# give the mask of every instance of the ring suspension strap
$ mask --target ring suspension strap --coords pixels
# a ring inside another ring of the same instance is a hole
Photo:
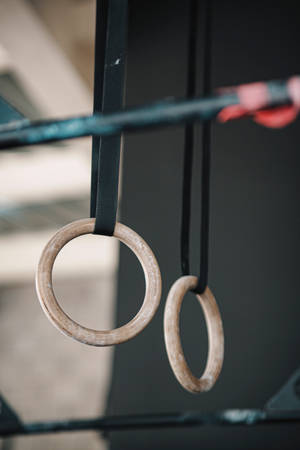
[[[209,250],[209,215],[210,193],[210,171],[211,149],[211,121],[203,122],[202,131],[202,169],[201,208],[201,242],[200,265],[200,272],[199,281],[195,291],[200,294],[204,292],[208,282]],[[212,21],[211,14],[211,2],[206,0],[205,6],[204,43],[203,86],[203,95],[208,95],[211,89],[211,25]]]
[[[181,265],[182,275],[190,275],[189,253],[190,237],[191,194],[192,182],[193,149],[194,145],[194,124],[192,123],[186,125],[184,139],[184,156],[183,179],[182,208],[181,231]],[[196,71],[197,35],[198,3],[198,0],[190,0],[189,5],[189,26],[188,45],[187,78],[187,86],[186,95],[188,98],[196,96]]]
[[[202,294],[207,286],[208,274],[209,225],[209,194],[210,172],[210,155],[211,127],[210,122],[204,122],[202,129],[202,166],[201,189],[201,221],[200,242],[201,246],[200,257],[200,274],[197,286],[194,290],[197,293]],[[193,153],[194,147],[194,136],[195,128],[194,124],[188,124],[185,129],[184,156],[183,179],[182,208],[181,233],[181,265],[182,275],[190,275],[190,228],[191,206]],[[198,0],[190,0],[188,51],[187,97],[194,97],[196,94],[197,27],[198,11]],[[204,19],[204,46],[203,69],[203,95],[209,94],[210,89],[211,44],[211,8],[209,0],[204,3],[205,10]]]
[[[119,110],[123,104],[124,81],[125,75],[125,57],[127,44],[128,8],[128,0],[97,0],[96,23],[95,54],[94,99],[94,113],[104,112],[109,113]],[[113,235],[116,222],[118,199],[119,169],[121,141],[121,135],[103,137],[93,136],[92,152],[91,197],[90,215],[95,218],[95,225],[94,234]]]

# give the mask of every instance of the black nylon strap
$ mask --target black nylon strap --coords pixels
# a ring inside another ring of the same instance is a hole
[[[203,123],[202,134],[202,167],[201,190],[201,222],[200,241],[201,245],[200,256],[200,274],[198,284],[194,291],[201,294],[206,289],[208,278],[209,228],[209,196],[210,174],[210,122]],[[182,274],[186,275],[190,274],[190,255],[189,251],[190,243],[190,228],[191,206],[193,153],[194,147],[194,134],[195,126],[192,124],[186,126],[185,131],[184,156],[183,181],[182,208],[181,233],[181,264]],[[197,41],[198,0],[190,0],[189,28],[188,49],[188,68],[187,97],[196,96],[196,73]],[[210,90],[211,47],[211,10],[210,1],[206,0],[205,4],[204,25],[204,45],[203,78],[203,95],[208,94]]]
[[[181,229],[181,263],[182,275],[189,275],[190,273],[189,251],[190,243],[190,227],[191,205],[192,173],[194,142],[194,131],[195,127],[192,123],[186,125],[184,139],[184,155],[183,178],[182,208]],[[197,32],[198,10],[198,0],[190,0],[189,9],[189,23],[188,48],[187,73],[187,85],[186,94],[187,98],[196,96],[196,78]]]
[[[108,0],[97,0],[96,9],[95,47],[94,70],[94,112],[102,112],[104,69],[105,61],[106,39],[107,28]],[[95,217],[96,213],[97,189],[98,183],[98,168],[100,148],[100,136],[94,136],[92,140],[92,156],[91,179],[91,192],[90,215],[91,217]]]
[[[202,129],[202,169],[201,204],[201,230],[200,243],[201,247],[200,258],[200,272],[198,284],[194,291],[202,295],[208,284],[209,258],[209,224],[210,202],[210,197],[211,145],[211,122],[203,122]],[[212,24],[211,9],[211,0],[206,0],[205,8],[204,41],[203,75],[203,95],[209,95],[211,88],[211,28]]]
[[[125,70],[125,56],[127,46],[128,6],[128,0],[97,0],[96,25],[95,60],[94,103],[94,112],[112,112],[120,109],[123,104],[123,97]],[[121,140],[121,136],[114,136],[101,138],[97,136],[93,138],[92,157],[91,200],[91,217],[96,217],[94,234],[112,235],[115,227],[118,199],[119,167]]]

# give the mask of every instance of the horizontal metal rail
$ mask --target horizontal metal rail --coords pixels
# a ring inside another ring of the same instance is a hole
[[[179,427],[197,427],[209,425],[224,426],[251,426],[264,424],[285,423],[300,423],[300,411],[269,411],[261,409],[229,409],[213,413],[187,412],[178,413],[145,415],[136,415],[109,417],[90,419],[81,419],[58,421],[40,422],[16,425],[5,430],[0,428],[0,436],[24,435],[61,432],[70,432],[88,430],[96,430],[108,432],[135,429],[164,428]]]
[[[129,132],[179,124],[195,121],[202,121],[214,119],[222,109],[240,103],[237,93],[232,90],[221,94],[208,97],[181,100],[171,99],[135,108],[130,108],[109,114],[97,114],[90,116],[83,116],[57,120],[36,121],[22,120],[13,122],[9,124],[0,126],[0,149],[6,149],[28,145],[34,145],[42,143],[95,135],[103,136],[116,135],[126,131]],[[287,81],[270,81],[265,83],[268,93],[267,99],[260,107],[267,108],[279,105],[290,104],[292,100],[287,88]]]

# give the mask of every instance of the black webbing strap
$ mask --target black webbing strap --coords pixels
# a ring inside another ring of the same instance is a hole
[[[96,21],[95,56],[94,101],[94,112],[112,112],[120,109],[123,104],[125,69],[125,59],[127,46],[128,0],[97,0]],[[93,136],[92,157],[91,192],[91,201],[90,216],[96,218],[94,234],[112,235],[115,227],[118,201],[119,168],[121,141],[121,136],[101,137]]]
[[[190,273],[189,253],[190,241],[190,227],[191,205],[192,173],[194,142],[194,124],[192,123],[186,125],[185,129],[184,144],[183,188],[182,199],[181,239],[181,267],[183,275],[189,275]],[[196,96],[196,72],[197,36],[198,8],[198,0],[190,0],[189,5],[189,30],[188,39],[187,82],[187,87],[186,94],[187,98]]]
[[[202,167],[201,190],[201,221],[200,242],[201,246],[200,255],[200,271],[199,282],[194,292],[202,294],[207,285],[208,275],[209,231],[209,195],[210,173],[210,140],[211,133],[210,126],[210,122],[203,123],[202,134]],[[192,183],[192,175],[194,140],[194,124],[188,124],[185,129],[184,156],[183,181],[182,208],[181,235],[181,264],[182,274],[186,275],[190,274],[190,254],[189,250],[190,244],[190,227],[191,205]],[[199,0],[190,0],[188,51],[187,97],[191,97],[196,95],[196,71],[197,43],[198,1]],[[203,94],[208,94],[210,90],[211,47],[211,13],[210,0],[205,1],[204,28],[204,47],[203,70]]]

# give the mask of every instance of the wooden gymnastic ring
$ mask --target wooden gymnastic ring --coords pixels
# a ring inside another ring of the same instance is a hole
[[[176,281],[170,289],[166,303],[164,315],[164,333],[167,352],[170,364],[175,375],[178,381],[184,388],[192,393],[196,393],[210,390],[215,383],[221,371],[223,362],[224,352],[224,338],[222,322],[219,310],[215,299],[208,286],[202,295],[195,294],[203,310],[208,332],[208,343],[209,347],[206,367],[203,374],[200,379],[196,378],[192,373],[186,362],[181,344],[179,322],[179,318],[182,302],[186,293],[196,288],[198,281],[197,277],[193,276],[183,276]]]
[[[159,267],[155,257],[147,243],[135,232],[121,223],[116,223],[113,236],[117,238],[129,247],[138,258],[144,271],[146,287],[144,300],[142,306],[135,317],[125,325],[115,329],[106,331],[99,331],[87,328],[78,324],[74,321],[62,310],[57,301],[52,288],[52,270],[56,257],[61,249],[71,240],[81,235],[93,233],[95,223],[95,219],[81,219],[73,222],[62,228],[54,235],[43,250],[38,266],[36,277],[36,287],[38,298],[45,313],[49,319],[62,333],[88,345],[99,346],[108,346],[118,344],[126,341],[132,338],[142,331],[152,319],[160,303],[161,291],[161,276]]]

